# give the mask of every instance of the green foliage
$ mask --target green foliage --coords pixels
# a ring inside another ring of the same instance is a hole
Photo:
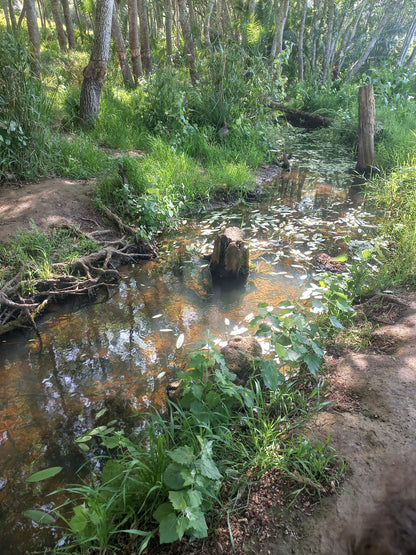
[[[333,487],[339,480],[344,467],[335,465],[335,455],[328,443],[311,442],[293,437],[294,429],[314,411],[326,406],[322,383],[315,381],[317,367],[307,355],[323,356],[316,339],[320,330],[303,313],[286,304],[279,307],[279,317],[262,310],[255,321],[265,333],[264,320],[272,322],[276,351],[282,346],[286,355],[279,354],[293,369],[290,375],[281,376],[274,363],[260,361],[258,377],[254,375],[246,386],[236,384],[236,376],[229,371],[221,354],[213,345],[209,334],[200,349],[191,355],[188,370],[177,374],[182,381],[180,398],[175,402],[169,402],[167,414],[149,413],[139,435],[129,437],[116,429],[114,421],[95,428],[78,438],[77,443],[81,450],[101,454],[92,456],[91,468],[100,468],[99,476],[93,471],[90,482],[66,488],[73,515],[67,519],[68,510],[58,507],[50,513],[31,511],[26,516],[47,524],[59,519],[66,532],[66,541],[55,549],[59,552],[77,549],[84,554],[96,550],[118,550],[125,534],[137,537],[137,550],[141,554],[153,536],[158,533],[160,543],[170,543],[185,537],[202,538],[208,535],[208,520],[220,502],[230,506],[240,498],[247,485],[247,480],[257,479],[266,470],[276,467],[302,484],[302,489],[313,495],[329,484]],[[310,372],[295,372],[295,361],[300,371],[304,365]],[[223,494],[227,484],[227,499]]]
[[[16,239],[7,245],[0,245],[0,264],[7,269],[0,278],[0,285],[21,271],[22,279],[33,280],[51,277],[53,273],[52,264],[58,262],[70,262],[97,249],[97,244],[81,234],[75,234],[72,230],[59,227],[50,228],[47,232],[43,232],[32,223],[29,230],[19,230]]]
[[[4,33],[0,35],[0,103],[2,108],[0,115],[0,181],[9,173],[21,178],[35,176],[42,171],[44,158],[46,153],[43,149],[45,141],[45,122],[49,116],[50,110],[50,105],[38,80],[31,74],[29,57],[26,47],[11,35]]]
[[[398,168],[387,177],[374,180],[368,187],[368,193],[372,201],[376,203],[383,214],[382,230],[384,237],[382,250],[383,262],[378,278],[378,286],[389,288],[393,285],[407,285],[416,283],[415,279],[416,273],[416,201],[415,185],[416,175],[416,159],[409,158],[407,166]]]

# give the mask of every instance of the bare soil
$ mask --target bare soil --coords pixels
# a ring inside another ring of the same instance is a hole
[[[54,178],[20,184],[10,184],[6,183],[0,184],[0,242],[6,243],[16,236],[18,228],[28,229],[31,221],[39,227],[44,229],[53,225],[63,224],[79,228],[83,231],[89,231],[103,226],[102,219],[95,209],[93,202],[95,190],[95,181],[91,180],[85,181],[78,181],[61,178]]]
[[[414,457],[416,447],[416,294],[405,292],[401,299],[403,304],[378,302],[369,305],[367,316],[380,326],[375,333],[368,352],[346,353],[341,349],[332,349],[327,358],[327,376],[330,386],[330,398],[333,402],[329,408],[318,413],[308,425],[306,432],[309,437],[325,442],[330,434],[331,444],[345,461],[347,470],[342,487],[337,493],[313,500],[299,498],[289,511],[285,511],[288,479],[271,470],[251,489],[246,510],[221,525],[215,535],[198,547],[198,553],[293,554],[300,555],[313,553],[343,555],[346,551],[344,538],[359,525],[362,515],[373,508],[383,489],[386,473],[400,474]],[[43,228],[55,224],[65,224],[89,231],[103,226],[103,220],[93,206],[94,182],[56,178],[20,185],[0,184],[0,242],[6,242],[15,236],[18,228],[28,228],[31,221]],[[175,552],[189,552],[189,547]],[[230,529],[233,537],[234,548],[231,543]]]

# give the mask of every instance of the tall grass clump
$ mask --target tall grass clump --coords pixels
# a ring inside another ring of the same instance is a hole
[[[395,285],[414,285],[416,281],[416,191],[415,187],[416,179],[416,151],[414,151],[413,157],[409,157],[406,166],[398,166],[389,176],[375,180],[369,186],[369,196],[379,207],[382,211],[383,217],[381,227],[387,242],[385,257],[386,262],[382,268],[379,279],[386,288]]]
[[[0,115],[0,181],[10,174],[18,178],[27,178],[39,175],[44,169],[45,158],[47,151],[46,129],[51,110],[51,105],[45,94],[40,82],[32,73],[30,67],[30,59],[26,45],[21,42],[12,35],[3,32],[0,38],[0,103],[2,107]]]

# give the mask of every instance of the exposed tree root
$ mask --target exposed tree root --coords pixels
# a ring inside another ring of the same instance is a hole
[[[118,281],[120,276],[116,268],[122,264],[136,262],[137,260],[155,258],[157,253],[155,244],[138,238],[137,231],[129,226],[125,226],[121,223],[126,228],[122,231],[131,235],[134,230],[135,242],[127,243],[124,238],[109,242],[99,241],[96,236],[98,233],[84,233],[75,228],[71,228],[75,234],[82,234],[104,245],[99,251],[84,256],[70,263],[57,263],[50,266],[55,273],[51,276],[37,281],[22,279],[23,270],[0,289],[0,336],[17,328],[32,327],[37,331],[35,319],[48,305],[54,301],[71,296],[87,295],[93,299],[98,287],[108,287]],[[22,293],[28,290],[33,291],[30,295]]]

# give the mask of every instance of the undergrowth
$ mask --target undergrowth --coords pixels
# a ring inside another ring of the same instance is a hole
[[[144,417],[137,433],[127,436],[114,420],[98,426],[77,439],[78,447],[89,455],[91,475],[83,484],[66,487],[67,503],[48,512],[36,509],[25,512],[26,516],[38,522],[61,527],[65,535],[54,550],[60,552],[132,549],[140,553],[156,538],[162,544],[175,542],[185,536],[196,539],[206,537],[213,522],[232,504],[234,508],[240,504],[248,485],[273,468],[290,477],[294,485],[287,504],[302,492],[315,497],[332,490],[341,481],[344,465],[330,446],[329,438],[322,443],[298,431],[314,413],[327,405],[325,385],[318,374],[324,355],[322,342],[327,335],[347,321],[353,310],[339,278],[326,278],[318,284],[310,310],[299,304],[281,303],[276,307],[259,306],[259,313],[249,324],[257,336],[267,336],[274,348],[271,356],[252,359],[252,373],[247,383],[242,385],[229,370],[222,355],[215,347],[209,334],[190,358],[188,369],[177,374],[181,381],[180,394],[168,401],[165,413],[152,412]],[[37,481],[59,472],[59,466],[35,474],[28,480]],[[104,417],[105,409],[96,416]]]

